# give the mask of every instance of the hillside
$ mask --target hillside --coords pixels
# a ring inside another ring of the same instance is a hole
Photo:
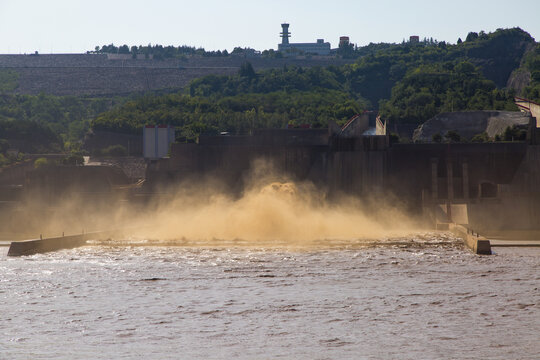
[[[490,33],[470,33],[466,42],[454,45],[432,41],[416,44],[405,43],[382,47],[378,50],[360,58],[353,64],[323,68],[317,67],[306,69],[291,66],[255,73],[248,63],[236,76],[208,76],[193,81],[189,87],[189,94],[178,94],[171,97],[149,96],[129,103],[111,112],[100,115],[92,124],[95,129],[136,132],[146,123],[167,123],[178,126],[190,134],[211,131],[239,132],[254,127],[283,126],[290,124],[310,123],[314,126],[325,126],[330,120],[342,123],[356,111],[380,110],[382,116],[395,124],[420,124],[441,112],[467,110],[518,110],[513,103],[514,90],[503,88],[511,74],[520,64],[524,55],[535,43],[528,33],[516,28]],[[321,98],[331,101],[317,101]]]
[[[162,56],[156,59],[119,54],[0,55],[0,120],[4,129],[11,129],[9,133],[0,128],[0,139],[17,143],[18,139],[29,138],[26,124],[36,124],[52,134],[45,143],[38,145],[42,150],[76,148],[89,126],[97,130],[138,134],[144,124],[166,123],[179,127],[179,139],[190,141],[202,133],[216,133],[220,131],[244,133],[254,128],[309,124],[315,127],[326,126],[330,120],[343,123],[354,114],[367,110],[378,111],[393,124],[413,128],[441,112],[479,110],[517,110],[513,104],[513,95],[520,95],[536,100],[540,99],[540,48],[528,33],[518,28],[497,30],[493,33],[471,32],[464,41],[455,45],[429,40],[417,43],[377,44],[351,49],[351,53],[340,53],[348,59],[328,57],[281,58],[270,51],[263,57],[221,56]]]
[[[509,85],[515,85],[520,90],[519,93],[524,97],[537,102],[540,102],[540,44],[537,44],[527,52],[522,60],[521,66],[512,73],[511,79],[509,79]]]

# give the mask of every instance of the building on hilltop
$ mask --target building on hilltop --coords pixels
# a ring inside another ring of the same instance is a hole
[[[282,41],[278,46],[278,51],[289,53],[299,53],[321,55],[330,55],[331,51],[330,42],[324,42],[324,39],[319,39],[314,43],[289,43],[289,38],[291,37],[291,33],[289,31],[289,25],[290,24],[286,23],[281,24],[282,28],[282,32],[280,34]]]
[[[350,42],[350,38],[347,36],[341,36],[340,38],[339,47],[349,46]]]

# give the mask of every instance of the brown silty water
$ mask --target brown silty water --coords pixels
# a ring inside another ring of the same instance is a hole
[[[81,228],[80,209],[84,210],[86,222],[105,229],[122,225],[129,229],[122,238],[95,241],[83,248],[17,258],[0,257],[0,298],[3,316],[0,322],[0,354],[9,359],[36,359],[185,358],[226,359],[230,358],[371,359],[390,358],[425,359],[536,359],[540,349],[540,291],[540,251],[501,249],[492,257],[473,256],[453,235],[422,230],[418,223],[389,202],[377,202],[347,198],[330,201],[313,185],[278,179],[259,178],[237,197],[223,193],[212,181],[171,191],[143,210],[130,207],[86,209],[77,198],[55,207],[47,219],[35,218],[37,224],[57,233],[70,222],[74,230]]]

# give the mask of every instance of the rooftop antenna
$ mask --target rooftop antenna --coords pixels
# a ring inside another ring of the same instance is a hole
[[[289,37],[291,37],[291,35],[288,29],[289,28],[289,24],[287,23],[283,23],[281,24],[282,28],[282,33],[281,31],[280,36],[282,39],[282,44],[289,44]]]

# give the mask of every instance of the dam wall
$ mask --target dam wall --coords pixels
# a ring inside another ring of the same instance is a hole
[[[540,226],[537,220],[540,215],[540,146],[517,142],[499,143],[417,144],[389,144],[387,136],[364,136],[356,138],[342,138],[330,136],[321,132],[317,133],[299,129],[295,133],[285,129],[280,132],[263,132],[249,136],[201,138],[200,144],[174,144],[169,159],[159,160],[148,165],[145,184],[151,193],[152,186],[174,183],[206,177],[220,180],[236,192],[240,192],[253,172],[253,166],[260,159],[273,164],[273,169],[291,179],[301,181],[310,181],[330,195],[348,195],[386,200],[404,207],[412,215],[435,214],[437,209],[449,203],[466,212],[453,214],[463,223],[481,232],[485,229],[534,229]],[[450,223],[454,221],[451,213],[446,215]],[[263,173],[271,172],[263,167]]]
[[[48,166],[39,168],[27,173],[25,178],[24,195],[25,200],[36,203],[40,200],[45,203],[54,204],[67,199],[79,199],[91,203],[99,202],[112,203],[116,200],[120,200],[128,194],[127,188],[131,182],[124,172],[119,167],[105,166],[67,166],[59,165],[57,166]],[[126,187],[126,191],[122,190]]]
[[[199,178],[218,179],[234,191],[240,191],[244,185],[248,183],[253,169],[263,169],[267,175],[278,174],[286,174],[296,180],[311,179],[315,182],[325,178],[320,165],[325,162],[328,138],[328,131],[324,129],[275,129],[256,131],[254,136],[235,136],[201,137],[198,144],[173,144],[171,148],[171,158],[155,161],[148,164],[146,177],[147,181],[146,186],[153,188],[167,183],[184,181]]]
[[[520,229],[532,230],[537,229],[540,218],[540,145],[527,146],[527,148],[524,159],[520,164],[510,184],[500,185],[498,189],[501,207],[507,209],[512,209],[505,216],[501,216],[498,220],[498,228],[502,229],[514,227]]]
[[[62,96],[73,95],[103,96],[110,95],[124,95],[129,93],[183,88],[194,79],[208,75],[235,75],[243,63],[248,60],[256,70],[261,70],[286,66],[300,66],[304,67],[338,65],[348,64],[353,61],[329,57],[318,57],[301,59],[289,58],[280,59],[260,58],[246,58],[237,56],[219,57],[193,57],[158,60],[146,59],[132,59],[112,60],[105,54],[52,54],[48,55],[0,55],[0,71],[4,69],[18,74],[17,85],[13,91],[17,94],[37,94],[42,93]]]
[[[34,162],[30,160],[25,160],[25,161],[0,168],[0,186],[19,185],[24,183],[24,179],[27,172],[34,169]]]
[[[500,184],[507,184],[511,183],[519,165],[524,159],[527,147],[525,143],[466,143],[462,144],[395,144],[388,150],[387,161],[388,172],[386,177],[385,188],[395,194],[398,198],[406,199],[412,209],[421,209],[423,200],[435,203],[445,203],[448,199],[452,202],[465,203],[490,198],[493,194],[484,190],[491,186],[496,188]]]
[[[35,95],[43,93],[60,96],[85,96],[126,95],[130,93],[183,88],[193,80],[197,78],[212,74],[219,75],[231,75],[236,73],[237,69],[230,68],[198,69],[161,68],[125,67],[96,67],[92,68],[75,67],[34,67],[30,68],[11,68],[19,74],[17,87],[13,93]]]
[[[342,65],[355,62],[354,60],[331,57],[322,57],[314,56],[310,58],[272,58],[236,56],[218,57],[191,56],[180,58],[167,58],[162,60],[146,59],[112,59],[106,54],[56,54],[24,55],[12,55],[0,54],[0,68],[35,68],[69,68],[78,67],[82,68],[103,67],[121,67],[162,68],[224,68],[231,67],[238,68],[246,61],[250,62],[255,69],[279,68],[285,66],[297,66],[306,67],[317,66]]]

